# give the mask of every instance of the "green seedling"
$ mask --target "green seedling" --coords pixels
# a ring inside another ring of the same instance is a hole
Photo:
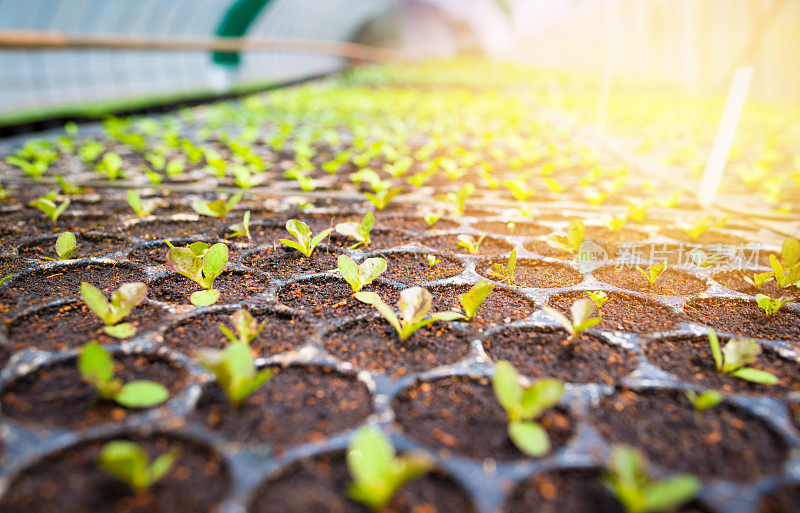
[[[800,241],[792,237],[785,239],[782,245],[781,256],[784,265],[788,267],[794,266],[800,262]]]
[[[219,290],[213,288],[213,282],[222,272],[228,262],[228,247],[222,243],[217,243],[213,245],[201,242],[196,242],[184,247],[174,247],[167,241],[170,247],[166,259],[168,267],[172,270],[190,279],[205,289],[200,291],[193,292],[190,297],[190,302],[196,306],[208,306],[216,302],[220,294]]]
[[[257,370],[249,346],[241,343],[229,344],[224,350],[205,349],[200,351],[198,355],[201,364],[215,375],[218,383],[222,388],[232,405],[236,408],[262,385],[272,378],[274,373],[271,369]]]
[[[164,176],[157,172],[151,170],[146,166],[142,166],[142,170],[145,175],[150,183],[154,186],[160,185],[164,178]]]
[[[513,283],[515,280],[515,272],[517,252],[514,248],[510,254],[507,265],[506,267],[501,263],[495,263],[488,271],[489,276],[495,278],[502,283],[503,282]]]
[[[9,164],[18,167],[35,181],[39,181],[44,173],[46,172],[49,166],[49,162],[45,160],[35,160],[31,162],[17,156],[6,156],[5,161]]]
[[[707,390],[699,394],[693,390],[686,390],[685,394],[687,398],[691,403],[694,410],[698,413],[702,413],[709,409],[718,405],[724,398],[723,394],[715,390]]]
[[[130,206],[138,217],[145,217],[150,215],[157,206],[158,202],[154,200],[143,201],[139,193],[133,189],[129,189],[127,192],[127,201]]]
[[[235,185],[243,189],[248,189],[260,185],[266,181],[266,174],[253,173],[252,169],[248,166],[239,165],[235,165],[232,170]]]
[[[364,426],[357,431],[348,449],[346,458],[347,466],[353,481],[348,484],[347,495],[353,500],[365,505],[374,511],[380,511],[388,505],[396,493],[407,483],[429,472],[433,464],[429,456],[422,453],[409,453],[398,457],[387,436],[376,427]]]
[[[765,313],[769,317],[773,316],[784,306],[794,300],[794,298],[789,296],[773,299],[763,294],[757,294],[755,297],[757,304]]]
[[[690,475],[678,475],[659,480],[653,479],[648,473],[645,460],[635,449],[625,446],[617,446],[613,448],[603,480],[605,486],[617,499],[623,506],[628,513],[664,513],[675,509],[690,501],[698,495],[702,483],[695,477]]]
[[[544,179],[546,185],[553,193],[558,194],[562,193],[566,190],[566,186],[562,184],[551,178],[548,177]]]
[[[743,278],[744,281],[749,284],[756,289],[760,289],[764,284],[769,282],[774,279],[774,272],[764,272],[762,273],[755,273],[752,278],[745,276]]]
[[[367,285],[371,283],[381,274],[386,270],[388,261],[383,258],[368,258],[358,266],[351,257],[342,254],[338,258],[338,266],[339,272],[344,280],[352,287],[353,293],[357,293]]]
[[[241,237],[246,237],[247,239],[251,239],[250,228],[249,230],[250,224],[251,213],[249,210],[244,213],[242,222],[228,226],[232,233],[227,236],[228,239],[231,239]]]
[[[703,218],[695,221],[690,225],[680,228],[689,236],[691,240],[695,240],[704,234],[711,228],[711,222],[707,219]]]
[[[83,162],[88,163],[92,163],[97,160],[105,149],[104,144],[94,139],[90,139],[83,142],[85,143],[78,148],[78,155]]]
[[[753,339],[732,339],[728,341],[724,348],[720,348],[720,342],[714,330],[709,328],[708,337],[716,369],[725,374],[758,384],[771,385],[778,383],[777,377],[768,372],[752,368],[746,366],[754,362],[762,350],[760,345]]]
[[[542,425],[534,421],[546,411],[558,404],[563,394],[564,388],[563,383],[556,379],[542,378],[525,387],[520,382],[520,377],[512,364],[506,361],[498,361],[495,365],[492,381],[494,393],[499,403],[507,413],[508,419],[507,433],[514,445],[527,455],[538,457],[545,455],[550,449],[550,442],[548,434]]]
[[[770,254],[769,257],[770,264],[773,270],[773,274],[776,282],[779,287],[783,288],[800,283],[800,263],[795,263],[791,265],[787,265],[785,269],[781,263],[774,254]]]
[[[402,192],[402,188],[391,188],[377,191],[373,194],[365,191],[364,195],[369,202],[378,210],[384,210],[390,204],[391,200]]]
[[[433,227],[438,221],[441,217],[441,215],[430,212],[425,214],[423,218],[426,223],[429,227]]]
[[[586,291],[587,295],[595,305],[598,311],[598,314],[602,315],[601,308],[609,298],[608,294],[602,291]]]
[[[232,343],[239,343],[247,345],[256,338],[266,325],[266,320],[259,325],[255,318],[246,309],[239,309],[231,315],[230,319],[236,333],[235,334],[227,327],[220,322],[219,328],[226,337]]]
[[[473,195],[475,191],[475,186],[471,183],[467,183],[462,185],[457,192],[449,192],[439,197],[440,200],[449,204],[451,209],[456,217],[459,217],[463,215],[466,201],[469,197]]]
[[[79,248],[75,235],[71,232],[64,232],[58,236],[55,245],[56,253],[58,256],[57,260],[68,260],[73,258]],[[43,260],[54,260],[54,259],[47,257],[42,257]]]
[[[167,475],[180,455],[180,450],[176,447],[171,448],[154,459],[151,464],[147,451],[141,446],[133,442],[124,440],[114,440],[104,444],[97,461],[98,467],[111,476],[125,483],[136,493],[142,492],[148,489],[154,484]]]
[[[590,317],[595,308],[595,303],[589,299],[581,299],[574,302],[571,306],[570,310],[572,317],[572,321],[562,314],[551,307],[543,306],[543,310],[551,316],[569,332],[573,338],[578,338],[586,330],[600,323],[601,317]]]
[[[471,254],[476,254],[479,250],[480,245],[486,236],[482,235],[476,239],[471,235],[466,234],[458,235],[457,239],[456,248],[464,248]]]
[[[3,284],[14,276],[13,272],[12,274],[9,274],[1,278],[0,279],[0,285],[2,285]]]
[[[578,254],[585,238],[585,228],[584,224],[579,218],[570,223],[566,231],[566,236],[555,234],[551,236],[547,239],[547,244],[556,249],[572,254]]]
[[[84,188],[73,184],[68,182],[59,174],[55,174],[54,177],[61,190],[62,194],[67,196],[72,195],[76,195],[80,194],[84,192]]]
[[[192,203],[192,208],[197,214],[210,217],[224,218],[242,199],[242,193],[240,192],[233,195],[226,200],[221,197],[211,202],[198,199]]]
[[[306,257],[310,258],[314,250],[319,243],[332,232],[332,227],[321,232],[312,238],[310,228],[304,222],[293,219],[287,222],[285,227],[295,238],[297,242],[286,239],[279,239],[279,241],[285,245],[297,250]]]
[[[99,173],[105,173],[109,180],[114,180],[124,177],[121,167],[123,162],[121,157],[117,153],[111,152],[107,152],[95,166],[95,170]]]
[[[356,239],[357,243],[349,247],[351,249],[355,249],[361,246],[369,246],[371,242],[370,234],[374,224],[374,216],[372,212],[367,212],[360,223],[356,222],[346,222],[336,224],[334,229],[339,234]]]
[[[528,186],[527,181],[524,179],[519,178],[514,180],[507,180],[502,182],[511,193],[514,198],[519,201],[526,201],[536,193],[535,189]]]
[[[167,176],[172,177],[179,175],[184,171],[185,167],[185,161],[180,159],[175,159],[167,162],[164,171]],[[199,157],[195,160],[195,164],[198,160],[199,162]]]
[[[613,233],[617,232],[627,223],[626,219],[617,218],[613,218],[608,224],[609,231]]]
[[[480,280],[467,292],[458,296],[460,302],[465,312],[464,320],[469,321],[475,318],[480,307],[484,301],[491,293],[494,289],[495,286],[483,280]]]
[[[397,305],[402,315],[399,319],[391,307],[383,301],[376,292],[359,292],[355,294],[355,298],[364,303],[372,305],[396,330],[401,341],[405,341],[418,330],[436,321],[450,321],[462,319],[462,315],[455,312],[439,312],[428,315],[432,305],[431,294],[425,289],[417,286],[402,290]]]
[[[47,216],[55,226],[61,214],[67,209],[71,202],[69,198],[64,199],[64,201],[57,205],[54,200],[46,196],[42,196],[31,202],[29,206],[37,208]]]
[[[434,268],[441,261],[434,255],[430,254],[426,254],[425,257],[428,264],[430,268]]]
[[[149,408],[162,403],[168,399],[169,393],[165,387],[155,382],[140,380],[123,383],[120,379],[114,378],[114,365],[112,357],[99,343],[92,341],[82,347],[78,360],[78,368],[83,380],[92,386],[104,400],[112,400],[126,408]]]
[[[650,266],[648,270],[645,270],[638,266],[635,268],[647,279],[651,286],[655,285],[656,280],[660,277],[667,267],[666,263],[653,264],[655,265]]]
[[[101,291],[89,283],[83,282],[80,287],[80,293],[84,302],[104,323],[103,332],[115,338],[127,338],[135,335],[136,329],[130,322],[120,323],[124,318],[129,315],[134,308],[142,303],[147,296],[147,286],[143,283],[124,283],[112,295],[109,302]]]

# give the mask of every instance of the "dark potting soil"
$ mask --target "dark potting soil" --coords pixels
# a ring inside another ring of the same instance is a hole
[[[424,238],[420,241],[425,246],[435,250],[451,253],[468,254],[467,248],[457,247],[457,235],[437,235]],[[496,255],[507,254],[513,249],[513,245],[501,239],[490,237],[485,237],[481,243],[476,254],[481,255]],[[475,240],[478,240],[479,236],[474,236]]]
[[[608,299],[602,307],[601,323],[596,326],[605,330],[648,334],[658,331],[674,330],[684,318],[670,308],[655,301],[645,299],[630,295],[608,292]],[[551,297],[548,304],[571,319],[570,308],[575,301],[589,297],[584,292],[568,292]]]
[[[280,303],[289,307],[297,309],[313,316],[325,318],[340,318],[374,312],[374,308],[355,299],[350,285],[344,281],[336,278],[322,277],[306,279],[287,284],[279,289],[277,296]],[[377,292],[385,302],[391,305],[395,305],[399,297],[398,292],[394,286],[379,282],[374,282],[361,290]]]
[[[432,268],[423,253],[386,253],[379,256],[388,261],[387,270],[380,276],[411,286],[417,285],[423,282],[447,279],[461,274],[465,268],[463,262],[456,259],[437,255],[438,262]]]
[[[775,395],[800,390],[800,364],[783,358],[774,351],[764,346],[755,363],[747,366],[769,372],[778,377],[779,382],[775,385],[762,385],[753,383],[722,373],[716,369],[707,337],[694,336],[692,337],[670,338],[657,340],[648,344],[645,350],[650,363],[674,375],[684,382],[688,382],[705,388],[716,389],[729,394],[734,393]],[[723,348],[728,338],[720,336],[720,343]]]
[[[282,280],[289,279],[302,274],[319,273],[337,269],[337,260],[340,253],[328,251],[325,246],[319,245],[309,259],[294,249],[282,245],[276,246],[270,246],[244,256],[241,260],[243,264],[254,269],[270,273],[273,278]]]
[[[583,275],[575,269],[560,264],[530,259],[517,259],[513,282],[506,281],[507,284],[528,288],[557,288],[573,286],[583,281]],[[476,264],[476,271],[482,276],[495,281],[501,281],[501,278],[491,276],[490,271],[496,263],[507,269],[508,260],[497,259],[499,260],[481,261]]]
[[[483,233],[510,236],[526,236],[524,237],[546,235],[553,232],[553,228],[546,226],[528,222],[514,222],[492,221],[480,221],[473,224],[471,227]]]
[[[800,510],[800,485],[796,484],[790,484],[777,488],[766,495],[759,504],[758,513],[794,513]]]
[[[536,239],[525,244],[524,246],[526,250],[538,256],[554,258],[567,261],[575,261],[575,255],[552,247],[544,240]]]
[[[368,318],[346,324],[325,335],[323,342],[324,349],[333,355],[355,365],[372,371],[400,376],[413,372],[418,372],[454,363],[469,356],[469,337],[462,332],[455,330],[445,323],[437,322],[419,330],[406,340],[401,342],[395,329],[381,318]]]
[[[520,294],[496,287],[481,305],[475,318],[469,322],[469,328],[480,331],[504,324],[521,320],[531,315],[536,309],[535,303]],[[433,299],[432,311],[444,311],[451,310],[463,313],[463,308],[458,297],[470,290],[471,286],[467,285],[455,285],[449,284],[430,288]]]
[[[22,258],[12,257],[7,257],[5,258],[0,258],[0,279],[8,275],[20,272],[33,266],[34,264]]]
[[[784,296],[794,297],[795,302],[800,302],[800,287],[792,285],[788,287],[782,288],[776,284],[774,279],[764,284],[758,289],[746,282],[742,279],[746,276],[752,279],[753,275],[765,271],[746,270],[748,271],[735,270],[731,271],[719,272],[712,275],[712,279],[721,285],[735,291],[754,296],[758,294],[764,294],[773,298],[778,298]]]
[[[268,286],[268,280],[266,276],[254,273],[238,271],[226,271],[214,280],[213,286],[221,292],[216,304],[232,304],[252,299],[253,297],[266,291]],[[189,297],[192,293],[199,290],[203,290],[201,286],[186,277],[176,274],[170,274],[149,284],[150,291],[149,296],[154,299],[168,303],[190,305]]]
[[[634,266],[608,266],[594,270],[592,274],[600,281],[613,286],[647,294],[688,296],[702,293],[708,288],[703,280],[677,270],[668,268],[659,275],[654,284],[651,285],[646,276]],[[650,267],[642,267],[646,272]]]
[[[415,244],[417,241],[414,236],[393,229],[379,228],[374,228],[370,234],[370,244],[359,246],[358,250],[367,251],[395,248],[401,246]],[[353,237],[344,236],[335,232],[330,236],[330,243],[341,248],[353,246],[357,242]]]
[[[693,239],[684,231],[680,229],[671,228],[659,229],[659,235],[680,241],[701,244],[742,244],[747,242],[745,239],[716,229],[710,229],[695,239]]]
[[[11,512],[48,513],[57,512],[134,513],[211,513],[226,496],[231,487],[231,476],[222,458],[200,443],[172,436],[156,435],[149,438],[124,438],[134,441],[147,450],[151,460],[173,447],[180,449],[180,456],[167,474],[147,491],[135,495],[125,483],[112,477],[97,467],[97,459],[106,440],[83,443],[46,456],[14,477],[7,492],[0,501],[0,510]]]
[[[180,220],[158,219],[136,222],[120,228],[120,232],[130,237],[148,240],[156,240],[168,238],[172,238],[187,237],[195,235],[207,234],[215,231],[219,227],[238,222],[233,220],[229,222],[214,218],[201,217],[197,220]]]
[[[124,283],[145,281],[145,273],[137,267],[123,264],[99,263],[80,263],[38,270],[14,279],[13,283],[9,283],[11,292],[19,296],[26,302],[43,302],[60,297],[71,297],[78,296],[81,281],[90,283],[105,293],[107,297]]]
[[[507,416],[495,397],[490,381],[484,378],[451,377],[419,385],[400,394],[394,403],[398,421],[409,436],[424,445],[439,450],[450,451],[466,457],[482,459],[489,458],[504,460],[530,458],[516,448],[507,435]],[[574,421],[557,407],[547,411],[537,421],[547,430],[551,445],[550,454],[565,445],[573,433]]]
[[[355,379],[323,368],[291,367],[286,369],[274,368],[275,375],[260,387],[237,408],[233,408],[220,386],[215,383],[208,384],[198,402],[194,417],[210,429],[238,442],[269,442],[280,452],[288,446],[311,442],[319,442],[332,435],[343,432],[360,424],[372,411],[370,394],[364,385]]]
[[[192,354],[201,347],[222,348],[230,343],[219,328],[222,323],[236,335],[231,319],[232,312],[209,312],[183,320],[175,324],[165,332],[163,338],[166,345],[188,354]],[[314,326],[303,318],[286,313],[266,311],[261,313],[251,312],[259,323],[267,322],[265,326],[257,337],[249,344],[261,357],[293,349],[307,343],[314,335]]]
[[[788,453],[785,443],[766,423],[735,407],[724,403],[697,414],[683,392],[662,390],[637,393],[631,390],[622,390],[605,398],[588,413],[588,419],[609,443],[631,445],[646,454],[647,458],[672,472],[691,473],[703,479],[711,478],[742,481],[778,472]]]
[[[382,216],[378,215],[375,222],[376,226],[386,228],[395,228],[404,229],[413,232],[418,232],[438,230],[450,230],[458,227],[459,223],[453,220],[445,218],[440,218],[431,226],[420,216],[407,215],[393,216]]]
[[[76,236],[77,240],[78,249],[73,259],[100,256],[120,251],[123,251],[130,247],[130,243],[125,239],[121,237],[112,236],[79,234]],[[57,254],[55,250],[56,237],[52,237],[43,241],[32,242],[21,245],[18,249],[18,254],[22,257],[36,259],[43,257],[47,257],[57,259]]]
[[[345,493],[351,479],[343,454],[328,454],[302,460],[292,465],[275,478],[259,486],[248,509],[248,513],[369,513],[370,509],[349,499]],[[474,509],[470,501],[459,487],[449,479],[437,473],[431,473],[413,480],[402,487],[382,513],[445,513],[449,512],[472,513]]]
[[[68,304],[49,306],[24,315],[12,321],[8,328],[8,337],[17,350],[30,349],[65,351],[76,349],[92,339],[105,344],[115,343],[121,340],[107,335],[101,331],[104,325],[101,319],[82,302],[74,302]],[[154,305],[142,304],[135,308],[122,322],[131,323],[136,329],[136,337],[158,327],[167,318],[167,312],[162,308]]]
[[[719,298],[704,298],[689,301],[684,307],[685,314],[690,321],[712,327],[719,332],[726,332],[741,336],[778,340],[786,340],[796,342],[800,341],[800,315],[794,312],[789,311],[784,307],[769,318],[754,300]]]
[[[584,333],[576,340],[572,340],[569,334],[562,330],[527,327],[515,327],[503,329],[490,335],[484,343],[484,347],[493,360],[509,360],[521,373],[535,378],[550,377],[573,383],[595,383],[613,385],[635,369],[637,362],[633,353],[607,343],[597,336]]]
[[[51,428],[83,428],[104,423],[121,421],[144,409],[127,409],[110,400],[102,399],[94,388],[82,380],[75,359],[70,360],[43,367],[12,381],[2,391],[1,404],[5,416],[29,424]],[[186,370],[176,364],[155,356],[115,355],[115,376],[125,383],[135,380],[147,380],[159,383],[168,388],[171,398],[186,386],[188,378]]]

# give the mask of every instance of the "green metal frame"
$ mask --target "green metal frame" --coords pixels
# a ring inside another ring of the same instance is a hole
[[[271,0],[235,0],[230,6],[226,12],[215,33],[218,37],[242,37],[247,31],[257,17]],[[239,52],[219,52],[212,52],[212,61],[218,65],[235,67],[239,65],[241,58]]]

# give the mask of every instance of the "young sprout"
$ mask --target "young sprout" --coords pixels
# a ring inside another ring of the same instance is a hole
[[[147,166],[143,166],[142,169],[144,173],[151,185],[156,186],[160,185],[164,177],[160,173],[150,170]]]
[[[585,238],[585,227],[583,223],[579,218],[571,222],[566,231],[567,235],[563,236],[555,234],[547,238],[547,244],[556,249],[572,254],[578,254]]]
[[[449,192],[446,194],[442,195],[440,199],[452,205],[452,209],[455,216],[459,217],[463,215],[466,201],[469,197],[473,195],[475,191],[475,186],[471,183],[467,183],[462,185],[457,192]]]
[[[219,290],[213,288],[213,282],[222,272],[228,262],[228,247],[222,243],[211,245],[201,242],[196,242],[184,247],[174,247],[167,241],[170,246],[166,260],[170,269],[190,279],[205,289],[200,291],[193,292],[190,297],[190,302],[196,306],[207,306],[216,302],[220,294]]]
[[[387,436],[380,430],[374,427],[364,426],[357,431],[348,449],[346,458],[347,466],[353,481],[348,484],[347,491],[348,497],[368,507],[374,511],[380,511],[387,506],[397,492],[407,483],[429,472],[433,464],[432,460],[424,453],[413,453],[397,456]]]
[[[730,339],[722,350],[719,340],[714,330],[710,328],[708,336],[716,369],[731,376],[758,384],[772,385],[778,382],[777,377],[768,372],[745,366],[754,362],[762,350],[760,345],[753,339]]]
[[[120,323],[137,306],[142,303],[147,296],[147,288],[145,284],[139,282],[122,284],[112,295],[109,302],[101,291],[89,283],[83,282],[80,287],[80,293],[84,302],[104,323],[103,332],[115,338],[127,338],[133,336],[136,331],[134,326],[129,322]]]
[[[785,239],[782,245],[781,256],[784,265],[788,267],[794,266],[800,262],[800,241],[792,237]]]
[[[483,302],[491,293],[494,289],[495,286],[483,280],[481,280],[468,291],[458,297],[466,315],[464,316],[464,320],[469,321],[475,318],[478,310]]]
[[[120,379],[114,378],[114,365],[112,357],[99,343],[93,341],[84,345],[78,358],[78,368],[83,380],[92,386],[103,399],[112,400],[126,408],[148,408],[163,403],[169,396],[168,390],[160,384],[150,381],[139,380],[123,383]]]
[[[563,394],[564,387],[562,382],[556,379],[544,378],[537,380],[527,387],[522,386],[519,375],[511,363],[504,361],[499,361],[495,364],[492,382],[494,392],[499,403],[506,412],[509,420],[507,431],[509,437],[516,447],[530,456],[539,457],[547,453],[551,447],[547,431],[535,420],[559,402]]]
[[[305,257],[310,258],[316,246],[333,231],[331,227],[321,232],[312,238],[310,228],[304,222],[293,219],[286,222],[285,228],[295,237],[296,242],[286,239],[279,239],[279,241],[285,245],[295,249],[302,253]]]
[[[488,271],[489,276],[496,278],[501,282],[506,282],[513,283],[515,280],[515,271],[517,251],[513,249],[509,257],[507,267],[500,263],[495,263]]]
[[[770,254],[769,257],[770,264],[773,270],[774,277],[776,282],[779,287],[783,288],[800,283],[800,263],[795,263],[791,265],[787,264],[786,269],[777,259],[774,254]]]
[[[666,269],[667,265],[666,263],[658,263],[660,264],[655,264],[649,267],[650,268],[646,271],[637,265],[636,269],[647,279],[651,286],[655,285],[656,281]]]
[[[55,245],[56,252],[58,256],[58,260],[68,260],[73,258],[79,248],[75,235],[71,232],[64,232],[58,236]],[[47,257],[41,257],[45,260],[54,260],[54,259]]]
[[[13,274],[9,274],[1,278],[0,279],[0,285],[1,285],[10,279],[15,275],[12,273]]]
[[[794,298],[786,296],[781,298],[773,299],[763,294],[757,294],[755,298],[759,307],[763,309],[767,317],[772,317],[784,306],[794,300]]]
[[[441,261],[434,255],[430,254],[426,254],[425,256],[426,260],[429,265],[430,268],[434,268]]]
[[[368,247],[371,242],[370,233],[374,224],[374,216],[372,212],[367,212],[360,223],[356,222],[349,222],[339,223],[335,225],[335,231],[340,234],[346,236],[356,239],[357,243],[349,247],[351,249],[355,249],[363,245]]]
[[[521,178],[518,178],[514,180],[507,180],[503,182],[516,200],[521,201],[525,201],[535,194],[535,189],[529,187],[525,179]]]
[[[691,240],[696,240],[705,233],[711,228],[710,222],[706,219],[702,218],[695,221],[690,225],[682,227],[682,230],[689,236]]]
[[[235,343],[228,345],[224,350],[203,349],[197,354],[201,364],[215,375],[217,381],[234,407],[237,407],[262,385],[272,378],[274,373],[271,369],[257,370],[250,348],[247,344]]]
[[[617,446],[613,448],[603,480],[605,486],[617,499],[623,506],[628,513],[664,513],[679,507],[695,498],[700,490],[701,484],[697,478],[688,474],[672,476],[661,480],[654,480],[648,473],[645,460],[635,449],[625,446]]]
[[[143,201],[139,193],[133,189],[129,189],[127,192],[127,201],[130,206],[138,217],[145,217],[151,214],[158,204],[158,202],[154,200]]]
[[[104,444],[97,461],[98,467],[106,473],[130,486],[133,491],[137,493],[147,490],[168,473],[180,455],[180,450],[176,447],[171,448],[157,457],[151,463],[146,450],[141,446],[133,442],[124,440],[114,440]]]
[[[122,158],[117,153],[111,152],[106,152],[101,159],[95,166],[95,170],[100,173],[105,173],[109,180],[115,180],[124,177],[121,169],[122,163]]]
[[[393,198],[402,192],[402,188],[393,188],[378,190],[373,194],[365,191],[364,195],[368,201],[370,201],[377,210],[384,210],[390,203]]]
[[[441,217],[442,216],[431,212],[429,212],[425,214],[423,218],[426,223],[429,227],[433,227],[436,223]]]
[[[240,192],[233,195],[226,200],[222,199],[221,197],[211,202],[205,201],[200,199],[196,200],[192,203],[192,208],[197,214],[205,216],[222,218],[228,214],[242,199],[242,193]]]
[[[609,231],[613,233],[617,232],[626,224],[627,220],[623,218],[613,218],[608,224]]]
[[[229,228],[233,233],[229,235],[226,238],[231,239],[239,237],[245,237],[248,239],[252,239],[249,228],[250,224],[251,213],[249,210],[244,213],[242,222],[234,224],[229,226]]]
[[[595,308],[595,303],[589,299],[581,299],[576,301],[572,304],[570,309],[572,317],[572,321],[554,309],[547,306],[543,306],[544,311],[546,312],[558,322],[571,334],[573,338],[578,338],[586,330],[600,323],[601,317],[590,317]]]
[[[465,248],[470,254],[475,254],[478,252],[480,245],[486,236],[482,235],[476,240],[472,235],[462,234],[457,236],[457,241],[456,246]]]
[[[54,178],[59,186],[63,195],[75,195],[80,194],[84,192],[84,188],[73,184],[68,182],[59,174],[55,174]]]
[[[715,390],[707,390],[699,394],[693,390],[686,390],[685,394],[687,398],[691,403],[694,410],[698,413],[702,413],[709,409],[718,405],[724,398],[723,394]]]
[[[365,286],[371,283],[381,274],[387,269],[387,261],[383,258],[368,258],[358,266],[351,257],[342,254],[338,258],[338,269],[343,279],[352,287],[353,293],[357,293]]]
[[[230,319],[236,333],[235,334],[227,327],[220,322],[219,328],[226,337],[232,343],[239,343],[247,345],[256,338],[266,325],[266,320],[259,325],[255,318],[245,309],[239,309],[231,315]]]
[[[601,308],[609,298],[605,292],[601,291],[586,291],[587,295],[595,305],[598,311],[598,314],[602,315]]]
[[[450,321],[462,319],[462,315],[455,312],[439,312],[428,315],[432,305],[431,295],[426,289],[416,286],[401,291],[397,305],[401,314],[400,318],[395,314],[393,309],[381,299],[376,292],[359,292],[355,294],[355,298],[364,303],[372,305],[396,330],[401,341],[405,341],[418,330],[438,320]]]
[[[764,284],[773,280],[774,278],[774,272],[765,272],[761,273],[755,273],[752,278],[745,276],[742,279],[756,289],[760,289]]]
[[[67,209],[71,201],[68,197],[58,205],[55,204],[55,200],[46,196],[42,196],[31,202],[29,206],[37,208],[42,212],[52,221],[53,225],[56,225],[58,217]]]
[[[548,177],[544,179],[547,186],[553,193],[558,194],[562,193],[566,190],[566,186],[562,184],[551,178]]]

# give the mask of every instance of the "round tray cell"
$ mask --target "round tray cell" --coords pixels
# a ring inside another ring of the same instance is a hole
[[[800,315],[784,307],[769,318],[754,300],[719,298],[715,297],[691,300],[684,307],[685,314],[689,321],[714,328],[718,332],[726,332],[739,336],[759,338],[774,340],[800,341]]]
[[[481,331],[508,323],[522,320],[530,316],[536,309],[534,302],[526,298],[523,294],[496,287],[493,291],[481,304],[475,318],[469,322],[469,327],[474,330]],[[448,285],[433,286],[430,290],[433,297],[433,303],[432,311],[444,311],[451,310],[463,313],[463,308],[458,297],[472,289],[469,285]]]
[[[432,267],[426,259],[426,254],[404,252],[402,253],[387,253],[378,255],[387,260],[387,270],[380,276],[411,286],[428,281],[443,280],[460,275],[464,269],[464,264],[459,260],[442,256],[436,257],[439,261]]]
[[[268,279],[263,275],[255,273],[236,271],[226,271],[214,280],[213,287],[221,291],[216,304],[231,304],[249,300],[266,291],[268,287]],[[190,305],[190,295],[194,292],[202,289],[197,283],[181,275],[171,274],[165,277],[156,280],[149,284],[151,298],[168,303]]]
[[[746,282],[743,278],[748,277],[752,279],[754,275],[766,271],[760,270],[750,270],[746,271],[738,270],[720,272],[713,274],[712,279],[721,285],[735,291],[753,296],[759,294],[763,294],[773,298],[785,296],[794,297],[794,302],[800,302],[800,287],[793,285],[788,287],[782,288],[775,283],[774,279],[764,284],[757,288]]]
[[[77,258],[97,257],[127,250],[131,246],[127,239],[121,237],[108,235],[82,234],[76,234],[77,253],[72,258],[79,259]],[[55,249],[55,244],[58,237],[54,236],[46,239],[27,243],[22,245],[18,249],[18,254],[22,257],[34,259],[45,257],[56,259],[58,256]]]
[[[487,234],[491,234],[509,236],[522,236],[526,237],[548,235],[554,231],[551,227],[528,222],[481,221],[480,221],[473,224],[471,228]]]
[[[527,288],[560,288],[574,286],[584,280],[582,274],[573,268],[560,264],[531,259],[517,259],[515,269],[513,281],[506,281],[507,284]],[[500,264],[506,269],[508,265],[508,259],[497,259],[488,261],[481,261],[476,264],[476,271],[482,276],[488,279],[498,281],[502,279],[489,275],[495,264]]]
[[[669,268],[665,269],[656,279],[652,285],[645,275],[634,266],[608,266],[592,271],[593,276],[602,282],[617,287],[646,294],[665,295],[688,296],[700,294],[708,288],[703,280],[681,271]],[[649,268],[646,266],[641,268],[648,272]]]
[[[320,277],[305,279],[287,284],[280,288],[277,295],[279,303],[314,316],[328,319],[359,315],[375,312],[373,307],[357,300],[353,296],[352,287],[346,282],[336,278]],[[395,305],[399,297],[396,287],[380,282],[374,282],[361,290],[377,292],[388,305]]]
[[[311,257],[307,258],[297,250],[286,247],[282,245],[270,246],[248,254],[240,259],[243,265],[268,273],[274,278],[282,280],[288,279],[305,274],[320,273],[338,268],[337,260],[340,253],[330,251],[321,245],[316,247]]]
[[[467,248],[457,247],[457,235],[437,235],[424,238],[419,242],[425,246],[438,251],[461,254],[468,254]],[[485,237],[481,243],[478,250],[477,255],[506,255],[513,249],[513,245],[506,241],[498,238],[490,237]],[[480,236],[473,236],[477,240]]]

